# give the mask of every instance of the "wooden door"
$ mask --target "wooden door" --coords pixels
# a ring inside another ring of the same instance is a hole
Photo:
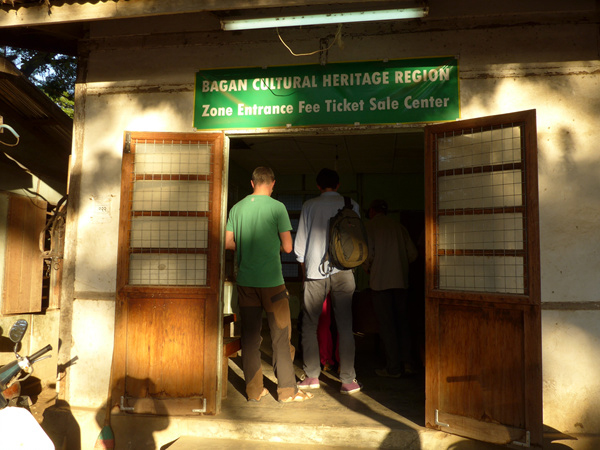
[[[116,313],[113,373],[113,404],[120,401],[121,409],[129,412],[165,415],[215,414],[218,410],[218,379],[220,335],[219,281],[221,269],[220,246],[222,208],[223,134],[127,133],[124,143],[117,279],[118,283]]]
[[[542,396],[537,159],[535,110],[528,111],[430,126],[426,127],[426,421],[428,427],[488,442],[542,447]]]
[[[47,209],[47,202],[38,198],[9,194],[6,224],[6,237],[4,277],[4,299],[2,305],[2,314],[15,314],[36,313],[42,311],[42,291],[44,268],[44,262],[40,255],[40,235],[45,229]]]

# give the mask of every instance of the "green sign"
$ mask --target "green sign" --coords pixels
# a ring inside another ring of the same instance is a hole
[[[384,124],[447,121],[459,119],[459,96],[458,65],[455,56],[404,60],[378,61],[316,65],[281,66],[264,68],[241,68],[206,70],[196,73],[194,124],[195,129],[233,129],[335,125]]]

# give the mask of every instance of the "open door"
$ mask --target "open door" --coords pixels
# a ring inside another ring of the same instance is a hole
[[[220,406],[218,394],[218,373],[220,362],[221,311],[219,307],[223,160],[223,133],[126,133],[123,153],[115,334],[112,401],[120,404],[122,410],[132,413],[172,415],[216,414]]]
[[[536,124],[535,109],[522,112],[434,125],[426,127],[426,425],[450,433],[493,443],[538,447],[542,446],[542,387],[539,244]]]

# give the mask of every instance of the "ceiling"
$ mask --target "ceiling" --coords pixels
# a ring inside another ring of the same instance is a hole
[[[230,146],[230,161],[251,173],[257,166],[267,166],[272,168],[276,175],[303,174],[316,174],[323,167],[335,168],[340,174],[377,173],[385,174],[414,173],[423,173],[424,161],[424,135],[422,130],[413,129],[409,131],[373,134],[302,135],[298,136],[280,135],[271,136],[231,137]]]
[[[89,29],[92,23],[98,21],[120,21],[122,29],[127,32],[135,21],[151,18],[165,18],[181,15],[193,15],[200,21],[218,25],[213,31],[219,36],[222,32],[215,18],[280,16],[338,12],[353,10],[370,10],[428,6],[429,10],[426,18],[390,22],[390,30],[408,32],[438,31],[442,28],[465,28],[490,27],[518,23],[553,23],[559,22],[582,23],[598,23],[598,9],[595,0],[580,0],[576,2],[566,2],[562,0],[538,0],[534,1],[510,0],[502,2],[483,2],[479,0],[465,0],[458,2],[442,0],[225,0],[185,0],[173,1],[141,0],[115,0],[109,1],[87,0],[0,0],[0,45],[5,45],[73,55],[77,55],[80,43],[89,38]],[[181,29],[182,34],[190,31]]]
[[[187,14],[195,14],[199,20],[204,20],[208,17],[221,19],[226,18],[251,18],[270,16],[325,13],[333,11],[338,12],[385,9],[422,6],[422,0],[337,0],[333,3],[329,0],[218,0],[196,1],[187,0],[175,2],[148,0],[117,0],[109,1],[87,0],[0,0],[0,45],[32,49],[77,56],[79,42],[88,37],[90,23],[97,21],[112,20],[121,20],[123,29],[128,29],[131,20]]]

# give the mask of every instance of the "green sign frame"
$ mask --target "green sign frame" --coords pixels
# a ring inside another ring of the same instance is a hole
[[[460,118],[458,60],[453,56],[442,57],[342,63],[333,63],[325,65],[305,65],[201,70],[196,75],[195,85],[194,128],[204,130],[244,129],[338,125],[392,124],[452,121]]]

